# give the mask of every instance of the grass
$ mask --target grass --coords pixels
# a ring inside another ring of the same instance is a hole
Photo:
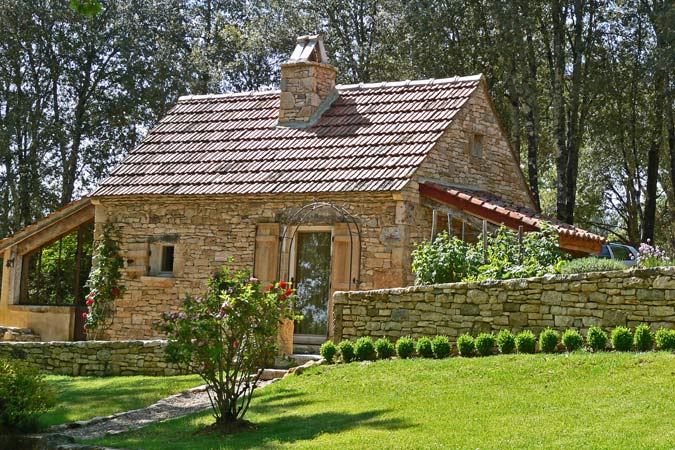
[[[143,449],[315,448],[411,448],[490,449],[494,448],[635,449],[672,448],[675,441],[675,407],[675,355],[667,353],[609,353],[599,354],[577,353],[570,355],[515,355],[468,359],[382,361],[378,363],[323,366],[296,377],[291,377],[258,391],[247,418],[259,426],[258,430],[225,437],[199,434],[199,429],[213,422],[211,416],[205,413],[150,426],[140,430],[95,441],[100,444]]]
[[[129,377],[74,377],[51,375],[44,377],[57,391],[56,407],[46,414],[40,417],[39,426],[47,427],[62,423],[108,415],[118,412],[145,407],[165,397],[202,384],[201,378],[195,375],[167,377],[133,376]]]

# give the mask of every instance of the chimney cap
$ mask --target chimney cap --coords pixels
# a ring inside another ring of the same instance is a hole
[[[325,64],[329,63],[321,35],[316,35],[311,35],[299,36],[296,41],[296,46],[288,61],[289,63],[306,62],[316,62]]]

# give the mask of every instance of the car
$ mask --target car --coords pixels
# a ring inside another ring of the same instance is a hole
[[[628,245],[616,243],[603,244],[601,253],[595,256],[599,258],[612,259],[619,261],[628,266],[637,266],[638,252],[634,247]]]

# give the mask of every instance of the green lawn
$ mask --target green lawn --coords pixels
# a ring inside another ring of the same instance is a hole
[[[519,448],[610,449],[675,448],[675,355],[666,353],[631,354],[579,354],[570,355],[523,355],[468,359],[383,361],[368,365],[358,364],[319,367],[300,376],[288,378],[259,391],[247,418],[259,425],[259,430],[225,437],[194,433],[213,420],[206,413],[151,426],[134,432],[96,441],[100,444],[148,449],[287,448],[389,449],[394,448],[504,449]]]
[[[103,416],[118,412],[145,407],[165,397],[202,384],[201,378],[196,375],[168,377],[135,376],[131,377],[74,377],[50,375],[45,378],[57,391],[56,407],[40,418],[39,424],[42,428],[71,421],[87,419],[98,416]]]

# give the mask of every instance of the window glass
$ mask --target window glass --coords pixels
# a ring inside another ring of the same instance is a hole
[[[601,253],[596,257],[600,258],[604,258],[609,259],[611,258],[610,252],[609,254],[609,249],[607,245],[603,245],[602,248]]]
[[[161,272],[173,272],[175,246],[163,246],[162,249]]]
[[[629,249],[625,247],[622,246],[612,245],[611,248],[614,255],[614,259],[621,260],[630,260],[632,255]]]

